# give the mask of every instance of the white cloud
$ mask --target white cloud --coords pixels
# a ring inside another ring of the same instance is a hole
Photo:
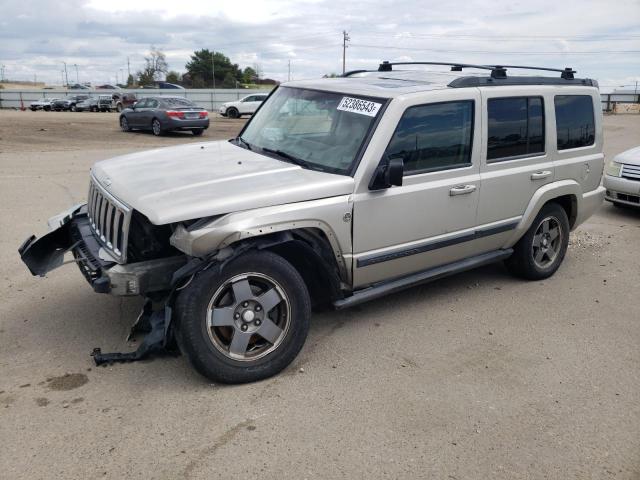
[[[62,3],[50,0],[4,0],[0,22],[0,63],[5,65],[6,77],[31,80],[34,74],[51,82],[59,82],[63,62],[79,65],[80,81],[111,82],[126,69],[128,56],[133,72],[142,66],[144,54],[152,43],[166,52],[171,69],[182,71],[192,51],[202,48],[220,50],[241,66],[259,64],[266,76],[285,81],[290,59],[294,78],[308,78],[341,71],[342,30],[346,28],[351,38],[347,54],[347,68],[375,68],[380,59],[403,60],[459,61],[471,63],[512,63],[575,67],[581,75],[602,79],[601,84],[623,84],[640,77],[640,54],[619,52],[640,52],[640,2],[623,0],[614,5],[582,0],[523,2],[493,0],[452,0],[445,2],[406,0],[387,2],[368,0],[349,2],[330,0],[311,0],[291,2],[283,0],[257,0],[203,2],[199,0],[70,0]]]

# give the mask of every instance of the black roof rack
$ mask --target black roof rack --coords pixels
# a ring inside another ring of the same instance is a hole
[[[395,62],[383,61],[378,68],[378,72],[388,72],[393,70],[393,66],[402,65],[433,65],[450,66],[452,71],[461,71],[468,68],[486,70],[491,70],[490,78],[473,76],[457,78],[448,84],[449,87],[463,87],[480,86],[503,85],[565,85],[569,84],[578,85],[597,86],[597,82],[590,79],[581,79],[573,77],[576,71],[569,67],[559,69],[544,67],[525,66],[515,65],[483,65],[459,63],[431,62]],[[555,77],[526,76],[507,77],[507,68],[543,71],[557,72],[561,73],[560,78]],[[358,71],[348,72],[345,76],[350,74],[364,72],[360,70]]]

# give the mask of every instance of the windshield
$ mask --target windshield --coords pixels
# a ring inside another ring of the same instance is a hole
[[[262,106],[247,126],[240,139],[243,145],[255,151],[277,157],[308,168],[347,175],[354,165],[358,152],[379,112],[383,101],[378,99],[351,96],[339,93],[325,92],[287,87],[280,87]]]

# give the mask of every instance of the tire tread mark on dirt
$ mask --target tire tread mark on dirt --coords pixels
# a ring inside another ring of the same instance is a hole
[[[184,470],[183,475],[184,478],[191,478],[193,471],[204,459],[214,455],[217,450],[224,446],[229,442],[243,429],[253,424],[254,420],[252,419],[248,419],[239,423],[238,423],[227,430],[215,439],[211,445],[200,452],[197,457],[189,462]]]

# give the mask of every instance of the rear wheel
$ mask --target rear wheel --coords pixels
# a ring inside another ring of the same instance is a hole
[[[119,113],[122,112],[123,108],[122,104],[121,103],[117,103],[116,107],[116,111]]]
[[[545,205],[536,217],[530,228],[515,246],[513,255],[505,262],[509,270],[515,275],[532,280],[538,280],[550,277],[558,269],[564,258],[568,245],[570,227],[566,212],[559,204],[551,202]]]
[[[131,130],[127,119],[125,116],[121,116],[120,119],[120,126],[122,131],[125,132],[130,132]]]
[[[309,295],[305,284],[296,269],[283,258],[268,251],[247,253],[225,265],[221,272],[214,267],[198,274],[180,294],[176,303],[178,327],[177,332],[178,343],[198,372],[210,379],[224,383],[242,383],[260,380],[271,376],[281,371],[295,358],[305,342],[309,327],[311,310]]]
[[[228,109],[226,113],[229,118],[236,119],[240,117],[239,111],[236,108],[232,107]]]
[[[163,134],[163,130],[161,124],[159,120],[154,118],[151,125],[152,129],[152,133],[156,136],[160,136]]]

